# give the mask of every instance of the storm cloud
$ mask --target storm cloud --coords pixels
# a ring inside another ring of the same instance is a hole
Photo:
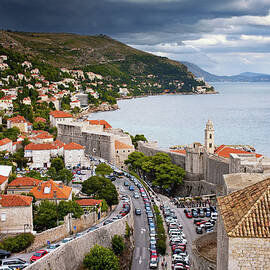
[[[247,71],[268,73],[270,69],[270,0],[229,0],[225,1],[207,0],[79,0],[0,0],[0,28],[5,29],[39,32],[64,32],[95,35],[96,34],[105,34],[139,49],[178,60],[183,60],[193,62],[206,69],[217,74],[227,75]]]

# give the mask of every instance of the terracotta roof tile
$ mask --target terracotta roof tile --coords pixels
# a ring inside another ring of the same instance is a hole
[[[107,121],[103,120],[88,120],[91,125],[103,125],[105,129],[108,129],[113,128],[111,126]]]
[[[0,184],[3,184],[7,179],[8,181],[8,177],[0,175]]]
[[[26,206],[30,206],[32,202],[32,197],[20,195],[9,194],[11,195],[0,195],[0,205],[3,207],[9,207]]]
[[[41,180],[29,177],[19,177],[11,181],[8,185],[8,187],[23,186],[34,186],[32,187],[39,185],[37,184],[44,182]]]
[[[224,222],[226,233],[231,237],[239,237],[270,238],[270,178],[268,178],[255,184],[222,197],[218,197],[218,205],[220,214]]]
[[[230,154],[255,154],[257,159],[258,158],[262,156],[263,155],[253,153],[229,147],[224,146],[220,146],[219,148],[215,150],[215,154],[217,154],[217,155],[225,158],[229,158],[230,156]]]
[[[179,149],[175,150],[170,150],[170,152],[178,153],[181,154],[186,155],[186,150],[182,149],[184,150],[180,150]]]
[[[5,139],[0,140],[0,146],[2,146],[11,142],[13,141],[8,138],[3,138]]]
[[[45,181],[39,186],[32,188],[31,192],[35,197],[37,199],[55,199],[54,196],[55,193],[56,195],[56,199],[60,199],[67,200],[71,194],[72,188],[70,187],[55,183],[53,180],[48,180],[50,181]],[[43,192],[46,191],[47,189],[47,192]]]
[[[19,115],[8,119],[7,120],[7,121],[11,121],[13,123],[26,123],[27,122],[25,118],[22,116]]]
[[[51,115],[55,118],[70,118],[74,117],[70,114],[63,111],[53,111],[49,113],[51,114],[49,115]]]
[[[58,149],[56,148],[58,147],[53,144],[49,143],[37,144],[31,143],[25,146],[25,150],[47,150]]]
[[[46,123],[46,119],[41,117],[37,117],[33,120],[36,122],[41,122]]]
[[[84,146],[81,145],[74,142],[70,142],[69,144],[64,145],[64,150],[73,150],[84,149]]]
[[[102,200],[90,199],[83,199],[75,201],[81,206],[95,206],[97,203],[98,205],[102,203]]]
[[[116,140],[115,143],[115,149],[133,149],[133,146],[132,145],[128,145],[119,141]]]

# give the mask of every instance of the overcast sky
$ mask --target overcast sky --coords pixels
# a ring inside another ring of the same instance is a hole
[[[5,29],[42,32],[65,32],[85,34],[105,34],[136,48],[162,56],[166,56],[172,59],[193,62],[208,71],[220,75],[229,75],[247,71],[254,72],[270,73],[270,0],[0,0],[0,28]]]

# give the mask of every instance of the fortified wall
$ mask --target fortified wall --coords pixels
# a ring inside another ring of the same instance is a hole
[[[134,218],[132,209],[130,213],[121,219],[114,222],[105,226],[103,226],[96,230],[88,233],[82,236],[71,241],[66,243],[55,250],[51,252],[44,257],[24,269],[31,270],[64,270],[75,270],[82,266],[83,261],[84,257],[90,250],[95,244],[101,245],[105,247],[110,247],[112,237],[116,234],[124,236],[126,228],[126,223],[128,223],[130,227],[134,228]]]
[[[86,122],[74,122],[69,123],[65,122],[58,124],[58,136],[57,138],[65,143],[74,142],[85,146],[85,153],[89,155],[99,157],[109,161],[111,163],[115,163],[115,139],[113,134],[107,133],[102,131],[104,127],[100,126],[91,126]]]

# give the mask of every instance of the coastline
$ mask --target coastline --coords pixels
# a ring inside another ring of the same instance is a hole
[[[117,98],[116,100],[128,100],[132,99],[143,98],[151,96],[173,95],[204,95],[215,94],[219,94],[219,92],[217,91],[208,91],[210,92],[201,93],[187,92],[167,93],[158,93],[145,95],[133,96],[129,96]],[[90,107],[85,111],[78,115],[78,118],[81,118],[91,114],[94,113],[109,111],[113,111],[118,110],[120,109],[118,105],[118,104],[111,105],[107,104],[102,104],[97,107],[92,106]]]

